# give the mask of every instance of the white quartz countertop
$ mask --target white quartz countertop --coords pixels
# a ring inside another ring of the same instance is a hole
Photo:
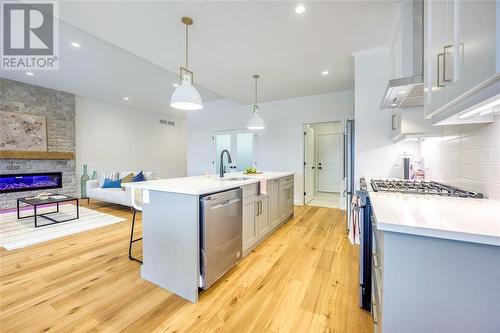
[[[432,237],[500,246],[500,202],[495,200],[483,199],[457,198],[443,197],[431,195],[417,195],[393,193],[369,192],[371,202],[376,219],[377,229],[381,230]]]
[[[226,173],[225,178],[241,177],[249,179],[238,181],[231,181],[224,179],[220,179],[218,175],[197,176],[177,178],[162,179],[149,181],[122,184],[123,187],[133,188],[147,190],[159,191],[186,194],[195,195],[200,195],[222,191],[258,182],[262,180],[269,180],[293,175],[293,172],[264,172],[260,174],[249,175],[239,172],[237,173]]]

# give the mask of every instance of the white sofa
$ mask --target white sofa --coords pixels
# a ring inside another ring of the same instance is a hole
[[[90,199],[106,202],[127,206],[132,207],[131,192],[130,188],[103,188],[99,187],[100,179],[95,180],[91,180],[87,181],[86,185],[86,189],[87,197]],[[120,179],[131,173],[135,176],[138,172],[126,171],[119,171],[119,177]],[[150,172],[142,172],[147,180],[151,180],[155,179],[154,173]]]

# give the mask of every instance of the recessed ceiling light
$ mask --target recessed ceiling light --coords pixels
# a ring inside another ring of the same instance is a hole
[[[126,101],[130,100],[129,99],[129,97],[124,97],[123,99]]]
[[[26,72],[26,75],[30,76],[34,76],[34,73],[32,72]]]
[[[300,14],[304,13],[306,9],[304,5],[300,4],[295,7],[295,12],[296,14]]]
[[[173,85],[176,89],[179,85],[177,83],[174,83]]]
[[[403,95],[409,92],[405,90],[402,90],[398,92],[398,94]]]
[[[392,103],[391,106],[394,107],[398,105],[397,103]]]
[[[322,71],[321,73],[324,77],[325,76],[329,74],[329,71],[325,70],[326,71]]]
[[[77,42],[71,42],[71,45],[76,48],[80,48],[82,46]]]

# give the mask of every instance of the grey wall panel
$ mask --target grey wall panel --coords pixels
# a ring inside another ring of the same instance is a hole
[[[149,203],[145,203],[143,207],[143,265],[141,269],[141,276],[145,279],[173,292],[193,302],[197,301],[198,294],[199,270],[199,197],[197,196],[155,191],[150,191],[149,198]]]

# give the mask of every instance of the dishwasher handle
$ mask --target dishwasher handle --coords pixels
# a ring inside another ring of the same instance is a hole
[[[221,208],[232,204],[240,201],[240,199],[238,198],[234,198],[236,199],[226,200],[224,201],[214,205],[209,208],[212,210],[213,210]]]

